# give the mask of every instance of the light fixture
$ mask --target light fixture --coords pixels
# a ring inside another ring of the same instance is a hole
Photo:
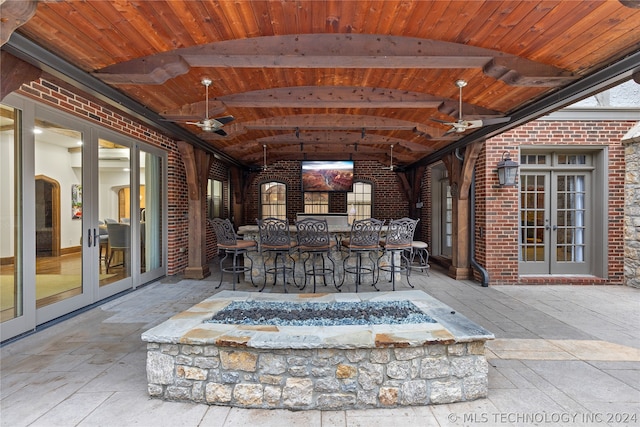
[[[394,145],[392,143],[390,146],[390,163],[389,170],[393,171],[394,170],[393,159],[393,149]]]
[[[502,155],[502,159],[498,163],[497,168],[497,172],[500,186],[515,186],[516,184],[517,171],[519,166],[516,162],[512,161],[509,152],[505,151]]]
[[[266,144],[263,144],[263,170],[267,170],[267,148]]]

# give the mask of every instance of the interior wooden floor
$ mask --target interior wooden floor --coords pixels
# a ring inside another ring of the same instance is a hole
[[[54,288],[48,292],[47,296],[40,298],[36,301],[36,308],[40,308],[80,294],[82,290],[82,266],[81,253],[77,252],[56,257],[42,256],[36,258],[36,275],[57,275],[64,276],[64,280],[59,282],[59,289],[55,289],[56,282],[51,281],[49,285],[53,284]],[[106,268],[104,260],[100,258],[100,279],[99,286],[106,286],[130,275],[122,265],[112,265],[109,269],[109,274],[106,274]],[[0,310],[0,323],[16,316],[14,306]],[[0,275],[12,277],[15,272],[15,264],[2,264],[0,268]],[[13,289],[6,290],[3,285],[0,300],[14,299]]]

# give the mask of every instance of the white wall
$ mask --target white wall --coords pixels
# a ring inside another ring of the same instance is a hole
[[[0,258],[11,257],[14,255],[14,171],[15,166],[14,161],[14,131],[5,131],[0,133],[0,237]]]
[[[67,148],[51,144],[36,136],[35,159],[35,176],[43,175],[58,182],[60,186],[60,244],[61,248],[73,247],[80,245],[80,239],[82,235],[82,219],[72,219],[72,210],[71,201],[72,185],[75,184],[81,185],[81,181],[74,170],[71,166],[71,161],[69,152]]]

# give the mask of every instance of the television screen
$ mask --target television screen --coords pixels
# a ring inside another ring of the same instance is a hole
[[[301,179],[303,192],[343,192],[352,191],[354,170],[354,165],[353,161],[302,161],[302,175]]]

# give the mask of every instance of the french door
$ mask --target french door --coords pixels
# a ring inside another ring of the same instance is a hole
[[[592,214],[591,170],[563,170],[529,171],[525,169],[520,173],[520,274],[591,274]]]
[[[166,214],[162,211],[166,203],[166,154],[160,150],[23,98],[10,95],[0,111],[0,153],[3,167],[0,173],[0,196],[3,208],[0,212],[0,285],[2,306],[0,325],[3,340],[35,328],[41,324],[166,274],[166,256],[162,242],[166,241]]]

